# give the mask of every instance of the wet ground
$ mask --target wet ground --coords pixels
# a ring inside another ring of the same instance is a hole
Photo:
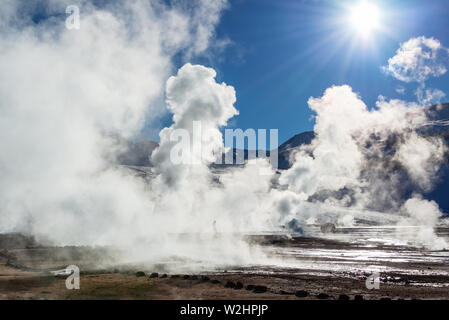
[[[0,235],[0,298],[5,299],[394,299],[449,299],[449,251],[433,251],[408,245],[399,234],[414,232],[412,227],[403,228],[366,227],[362,228],[338,228],[327,234],[320,234],[320,230],[311,228],[308,237],[291,237],[282,234],[270,235],[249,235],[246,240],[261,246],[272,259],[270,263],[241,266],[235,265],[210,269],[203,269],[199,272],[183,272],[182,268],[176,273],[167,271],[163,264],[155,264],[150,267],[137,264],[122,265],[114,262],[114,251],[106,248],[74,247],[43,247],[28,238],[17,235]],[[65,286],[65,275],[54,276],[51,271],[63,269],[70,264],[79,265],[81,270],[81,290],[67,290]],[[367,288],[366,281],[371,275],[373,280],[378,276],[379,284],[378,288],[370,281],[372,289]],[[439,228],[438,235],[445,238],[449,233],[449,228]],[[97,261],[104,261],[100,267]]]

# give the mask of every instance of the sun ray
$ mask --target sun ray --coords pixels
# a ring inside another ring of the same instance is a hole
[[[380,21],[381,17],[379,8],[375,5],[366,1],[364,1],[351,8],[349,17],[349,21],[352,27],[357,33],[360,37],[367,37],[380,28]]]

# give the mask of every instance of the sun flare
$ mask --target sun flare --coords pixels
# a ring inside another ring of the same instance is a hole
[[[371,3],[365,1],[360,3],[354,7],[350,11],[350,23],[357,33],[364,37],[371,35],[375,31],[380,27],[380,13],[379,8],[375,5]]]

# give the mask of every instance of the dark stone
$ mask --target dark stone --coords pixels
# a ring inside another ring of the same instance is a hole
[[[214,284],[218,284],[222,283],[218,280],[215,279],[210,281],[212,282],[210,283]]]
[[[341,300],[350,300],[350,297],[349,296],[344,294],[340,294],[338,299]]]
[[[320,299],[329,299],[330,297],[329,295],[324,293],[319,293],[321,294],[318,294],[317,298]]]
[[[206,276],[201,276],[200,280],[201,278],[201,281],[206,282],[210,280],[210,278]]]
[[[364,300],[363,295],[355,295],[354,298],[354,300],[359,301]]]
[[[160,275],[157,273],[150,273],[152,274],[148,277],[152,278],[156,278]]]
[[[243,288],[243,284],[241,282],[237,282],[235,285],[235,289],[239,290]]]
[[[246,291],[247,290],[251,291],[254,290],[254,285],[247,285],[246,287]]]
[[[162,274],[161,278],[167,278],[167,274]]]
[[[191,277],[188,275],[184,275],[183,278],[185,280],[189,279]]]
[[[178,278],[181,276],[179,275],[171,275],[171,278]]]
[[[198,276],[194,275],[190,278],[193,280],[198,280]]]
[[[225,285],[226,288],[234,288],[236,287],[235,283],[231,281],[227,281]]]
[[[382,301],[391,301],[392,299],[388,297],[383,297],[379,300]]]
[[[310,294],[307,291],[303,290],[299,290],[295,292],[295,296],[297,297],[304,298],[302,297],[306,297]]]
[[[294,293],[293,292],[289,292],[282,290],[280,290],[280,294],[283,295],[293,295]]]
[[[141,277],[145,276],[145,273],[143,271],[139,271],[135,273],[136,277]]]
[[[267,292],[267,288],[266,286],[256,285],[255,285],[253,289],[253,293],[263,293]]]

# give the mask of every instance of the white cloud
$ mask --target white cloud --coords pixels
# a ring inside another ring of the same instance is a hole
[[[402,86],[398,86],[395,91],[399,94],[402,95],[404,95],[406,91],[406,89]]]
[[[428,105],[437,104],[441,102],[444,97],[446,97],[446,94],[442,91],[438,89],[425,88],[424,86],[420,86],[416,89],[415,93],[419,103],[422,105]]]
[[[406,82],[415,82],[422,83],[431,77],[438,77],[446,73],[447,69],[447,63],[448,51],[437,39],[422,37],[418,37],[416,38],[412,38],[401,44],[400,48],[396,51],[396,55],[388,60],[388,66],[384,67],[385,71],[391,74],[397,79]]]

